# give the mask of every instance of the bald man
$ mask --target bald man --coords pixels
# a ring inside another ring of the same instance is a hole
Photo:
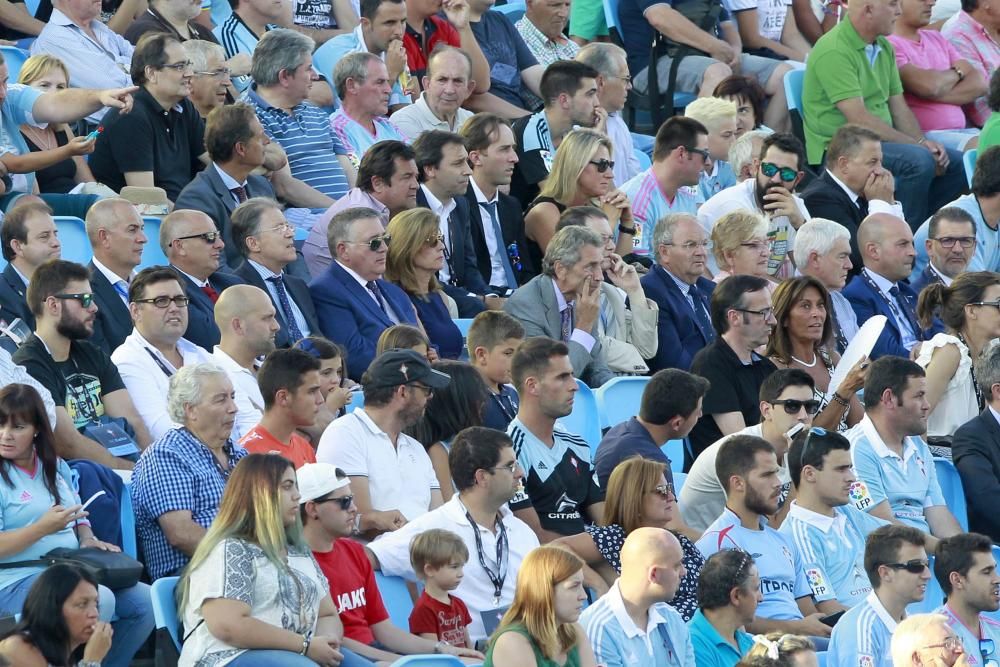
[[[679,613],[667,604],[675,595],[684,572],[682,546],[673,534],[661,528],[642,527],[632,531],[626,539],[620,553],[621,575],[606,594],[582,613],[580,619],[594,650],[597,663],[610,667],[677,667],[695,664],[694,652],[687,627]]]
[[[260,422],[264,408],[264,402],[257,380],[258,360],[275,350],[275,338],[281,327],[276,318],[276,311],[268,294],[258,287],[247,285],[234,285],[224,290],[215,305],[215,322],[221,334],[220,343],[214,347],[213,358],[227,373],[236,393],[235,400],[238,411],[233,431],[234,440],[240,439]]]
[[[204,349],[211,350],[220,340],[220,333],[214,318],[214,306],[221,292],[232,285],[244,284],[241,279],[231,274],[219,272],[220,258],[224,248],[222,237],[211,218],[204,212],[180,208],[164,218],[161,224],[159,242],[171,266],[178,271],[182,279],[182,286],[190,300],[188,307],[189,322],[184,338]]]
[[[944,329],[938,320],[928,329],[922,329],[916,317],[917,295],[904,280],[911,274],[916,255],[911,228],[900,218],[887,213],[870,214],[863,220],[858,231],[858,246],[865,266],[858,275],[854,276],[841,293],[847,298],[855,312],[859,323],[864,322],[876,315],[884,315],[888,320],[870,356],[873,360],[886,354],[916,359],[921,343]]]

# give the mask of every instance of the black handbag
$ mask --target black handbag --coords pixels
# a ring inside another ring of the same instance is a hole
[[[98,583],[112,590],[118,590],[131,587],[138,583],[143,571],[143,564],[123,552],[111,552],[91,547],[74,549],[66,548],[56,548],[47,553],[40,559],[0,564],[0,569],[5,569],[43,565],[48,566],[59,563],[73,565],[88,571],[97,579]]]

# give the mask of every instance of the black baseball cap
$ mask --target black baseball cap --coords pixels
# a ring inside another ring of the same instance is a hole
[[[377,388],[392,387],[416,382],[420,382],[434,389],[444,389],[450,382],[451,376],[433,369],[424,356],[412,350],[390,350],[375,358],[367,370],[365,387]]]

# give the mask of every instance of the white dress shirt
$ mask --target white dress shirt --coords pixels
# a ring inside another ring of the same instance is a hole
[[[425,185],[421,184],[421,188],[428,202],[428,207],[439,218],[439,223],[440,231],[444,238],[443,242],[445,246],[446,258],[451,257],[452,253],[450,234],[450,222],[449,217],[451,213],[457,205],[453,197],[447,205],[441,203]],[[451,278],[449,261],[446,261],[441,269],[438,273],[439,280],[443,283],[449,283]]]
[[[233,441],[237,442],[260,422],[264,409],[264,401],[255,374],[237,363],[216,344],[213,351],[213,361],[225,370],[235,390],[235,401],[238,410],[233,430]]]

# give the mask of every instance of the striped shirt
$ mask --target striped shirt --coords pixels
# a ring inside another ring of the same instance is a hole
[[[653,244],[653,232],[656,222],[664,216],[671,213],[687,213],[697,216],[698,208],[703,202],[696,188],[680,187],[671,201],[657,182],[652,166],[637,175],[621,186],[621,190],[627,195],[631,203],[633,217],[635,222],[636,232],[633,238],[634,255],[655,255]]]
[[[943,614],[946,618],[949,626],[961,640],[966,656],[966,661],[969,667],[977,667],[985,664],[988,659],[996,660],[1000,655],[1000,622],[981,613],[979,617],[979,626],[974,633],[954,614],[949,605],[946,604],[936,609],[935,613]],[[993,641],[993,651],[984,656],[980,648],[980,639]]]
[[[380,141],[387,140],[396,140],[409,143],[403,132],[388,118],[383,116],[372,118],[375,129],[374,136],[365,126],[351,118],[341,106],[330,117],[330,123],[334,136],[346,148],[348,158],[356,170],[360,167],[361,159],[371,146]]]
[[[242,53],[252,55],[260,39],[241,18],[235,11],[220,25],[213,29],[213,34],[225,50],[227,59],[231,59],[236,55]],[[242,92],[248,88],[253,80],[248,75],[232,76],[233,85],[238,91]],[[265,32],[281,27],[276,24],[266,24]]]
[[[273,106],[260,96],[254,83],[244,93],[242,99],[254,107],[258,118],[270,139],[279,143],[287,154],[290,168],[293,176],[333,199],[339,199],[349,191],[347,176],[336,156],[347,155],[347,150],[333,133],[327,112],[308,101],[302,101],[293,108],[291,114],[280,108]]]
[[[839,667],[892,667],[890,649],[891,637],[896,628],[897,624],[873,591],[861,602],[846,612],[833,629],[827,656],[827,664]]]

